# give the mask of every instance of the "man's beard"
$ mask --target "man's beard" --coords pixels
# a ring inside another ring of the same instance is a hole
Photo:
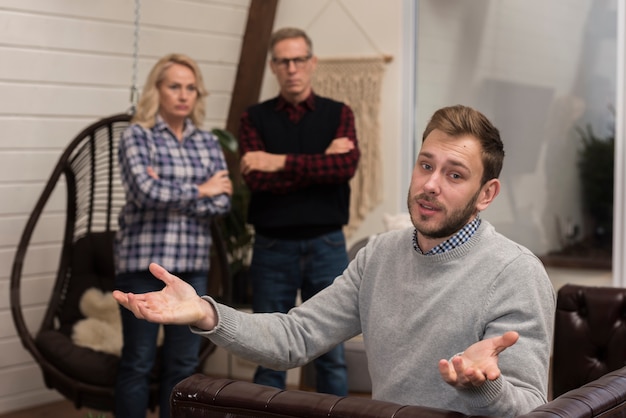
[[[435,239],[448,237],[453,235],[469,222],[476,212],[476,202],[480,193],[479,189],[472,198],[468,202],[464,208],[455,211],[445,218],[442,225],[438,227],[436,226],[429,229],[425,226],[421,226],[411,211],[411,199],[409,194],[408,203],[409,213],[413,224],[419,233],[423,236],[430,239]],[[433,203],[437,202],[430,198],[425,194],[419,194],[414,200],[424,200]],[[422,220],[426,221],[429,217],[418,215],[415,216],[420,216]]]

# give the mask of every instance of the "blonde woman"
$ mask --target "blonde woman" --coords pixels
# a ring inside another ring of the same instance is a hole
[[[201,295],[206,293],[211,241],[210,227],[212,216],[229,211],[232,187],[223,153],[215,136],[200,128],[205,112],[204,100],[207,94],[198,65],[189,57],[179,54],[170,54],[160,59],[153,67],[146,82],[130,127],[123,132],[119,147],[119,163],[127,200],[119,216],[119,228],[116,241],[116,289],[136,294],[161,289],[164,285],[149,273],[148,265],[155,260],[174,271]],[[129,311],[121,310],[124,342],[116,386],[116,417],[145,417],[148,401],[150,375],[156,359],[158,325],[137,319]],[[169,395],[175,383],[195,372],[201,339],[190,332],[187,326],[165,325],[160,368],[160,417],[169,417]]]

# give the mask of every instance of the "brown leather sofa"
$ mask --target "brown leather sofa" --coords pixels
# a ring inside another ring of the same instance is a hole
[[[593,418],[626,417],[626,289],[620,288],[565,285],[558,291],[552,370],[552,392],[555,399],[522,416],[529,418]],[[416,406],[409,406],[372,400],[365,397],[340,397],[312,392],[291,390],[286,391],[242,381],[210,377],[198,374],[185,379],[176,386],[171,396],[172,418],[218,417],[241,418],[325,417],[330,418],[356,417],[367,418],[395,417],[459,418],[467,416],[461,413]]]
[[[552,372],[552,390],[555,397],[600,377],[609,372],[626,366],[626,288],[596,287],[573,285],[565,285],[558,290],[555,323]]]
[[[436,418],[462,418],[467,416],[461,413],[416,406],[405,406],[388,402],[378,401],[365,397],[341,397],[334,395],[298,390],[284,390],[243,381],[239,381],[223,378],[214,378],[200,374],[196,374],[184,380],[175,386],[171,398],[171,418],[219,418],[292,418],[296,417],[311,418],[370,418],[391,417],[398,418],[413,417]]]
[[[219,418],[285,418],[289,417],[316,418],[406,418],[410,417],[433,418],[461,418],[470,416],[461,413],[418,406],[408,406],[373,400],[363,397],[340,397],[333,395],[297,390],[282,390],[247,382],[196,374],[180,382],[174,389],[171,399],[171,418]],[[520,417],[529,418],[546,418],[551,417],[584,418],[603,417],[601,418],[626,417],[626,367],[606,375],[577,389],[572,390]]]

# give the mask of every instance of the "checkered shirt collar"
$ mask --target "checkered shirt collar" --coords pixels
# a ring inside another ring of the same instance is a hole
[[[480,226],[481,220],[478,214],[474,219],[462,228],[452,237],[436,246],[429,251],[425,253],[420,249],[417,240],[417,231],[415,228],[413,235],[413,248],[419,253],[425,255],[430,255],[441,254],[451,250],[463,244],[469,240]]]

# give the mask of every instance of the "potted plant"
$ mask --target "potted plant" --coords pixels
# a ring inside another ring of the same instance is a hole
[[[586,129],[576,128],[582,140],[582,147],[579,151],[578,165],[581,184],[581,191],[582,203],[588,223],[586,230],[587,238],[592,240],[595,247],[611,248],[612,244],[613,216],[614,155],[614,134],[603,138],[596,135],[591,126],[587,125]]]
[[[232,133],[224,129],[214,128],[211,132],[217,136],[228,163],[233,185],[233,193],[231,197],[231,211],[227,214],[216,219],[228,252],[229,270],[231,281],[230,298],[227,302],[236,305],[247,304],[248,283],[247,274],[251,255],[253,239],[253,229],[247,222],[247,213],[250,196],[250,192],[236,170],[232,167],[238,158],[238,141]]]
[[[548,266],[610,270],[612,266],[613,208],[614,190],[614,158],[615,136],[613,132],[604,137],[597,135],[589,123],[583,128],[579,126],[575,128],[581,141],[578,151],[577,163],[580,186],[580,201],[583,217],[581,226],[574,224],[568,224],[566,231],[561,229],[563,224],[557,216],[556,228],[561,238],[561,248],[540,256],[543,263]]]

